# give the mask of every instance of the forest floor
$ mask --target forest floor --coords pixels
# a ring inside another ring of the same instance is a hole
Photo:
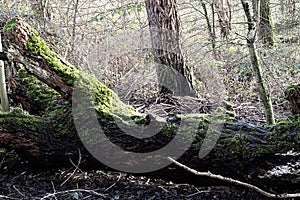
[[[248,200],[269,199],[251,190],[231,185],[216,185],[204,187],[200,187],[189,184],[178,184],[157,179],[148,178],[143,176],[135,176],[122,173],[97,171],[89,172],[78,171],[74,173],[67,170],[59,170],[61,171],[46,172],[35,174],[30,174],[26,172],[20,174],[10,175],[0,175],[0,199],[100,199],[108,199],[112,200],[123,199],[145,199],[149,200],[166,199],[197,199],[201,200],[222,199],[250,199]]]

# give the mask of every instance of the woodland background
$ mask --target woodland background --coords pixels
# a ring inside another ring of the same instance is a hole
[[[9,10],[9,14],[13,16],[17,13],[26,17],[34,28],[36,28],[51,47],[74,65],[86,68],[94,73],[96,77],[109,87],[115,90],[124,101],[131,102],[141,98],[149,98],[155,96],[153,73],[146,77],[142,74],[145,70],[144,63],[147,58],[151,57],[147,51],[119,53],[113,52],[118,47],[119,43],[109,44],[116,38],[120,38],[120,42],[132,42],[129,38],[149,32],[148,21],[144,1],[50,1],[46,0],[32,1],[16,1],[2,1],[1,5],[2,9]],[[226,38],[222,38],[217,9],[213,5],[213,1],[191,1],[178,2],[178,8],[182,28],[181,35],[182,51],[185,59],[192,66],[197,81],[196,88],[202,98],[210,99],[208,95],[212,95],[213,88],[206,85],[215,80],[221,80],[227,96],[227,100],[233,103],[235,110],[239,116],[246,118],[254,123],[264,122],[263,109],[259,100],[245,38],[247,34],[247,22],[240,0],[230,0],[230,14],[226,13],[231,19],[231,28],[230,33]],[[262,65],[262,72],[270,90],[275,111],[275,119],[287,114],[283,95],[286,88],[290,83],[299,81],[299,8],[299,2],[295,0],[279,0],[270,2],[276,40],[275,45],[271,48],[264,48],[260,42],[257,43],[258,54]],[[214,35],[214,50],[212,46],[211,31]],[[134,77],[134,84],[127,82]],[[207,14],[203,9],[205,4]],[[123,95],[122,91],[128,91]],[[225,5],[227,1],[222,1]],[[208,30],[208,21],[210,26]]]
[[[146,66],[154,60],[152,52],[148,49],[151,45],[149,38],[149,23],[144,1],[121,1],[61,0],[11,1],[2,0],[0,4],[0,19],[8,19],[16,15],[20,16],[36,30],[52,49],[78,68],[83,68],[90,72],[101,82],[115,91],[124,103],[132,105],[141,112],[164,116],[176,111],[178,107],[189,105],[159,100],[156,73]],[[227,129],[243,127],[247,136],[254,134],[249,144],[264,144],[265,140],[260,140],[260,136],[266,134],[280,126],[266,126],[265,112],[262,104],[248,51],[247,39],[248,33],[248,23],[240,0],[225,1],[221,0],[213,1],[188,0],[177,2],[178,10],[181,23],[180,33],[181,37],[180,41],[182,53],[187,66],[192,67],[196,82],[194,86],[198,96],[197,100],[191,100],[199,113],[210,113],[215,103],[216,95],[221,93],[225,100],[229,102],[239,121]],[[174,174],[173,167],[166,169],[171,174],[165,174],[164,181],[156,178],[162,178],[162,174],[152,174],[145,176],[135,176],[116,172],[96,170],[86,171],[80,167],[81,155],[71,154],[79,157],[78,165],[74,164],[74,157],[70,157],[71,167],[44,171],[40,173],[33,172],[26,168],[26,161],[19,159],[15,151],[0,149],[1,157],[0,198],[15,199],[139,199],[230,199],[235,198],[254,199],[264,199],[261,195],[249,190],[213,181],[210,187],[206,185],[212,180],[206,180],[204,185],[196,179],[189,180],[189,184],[168,181]],[[257,53],[262,69],[263,78],[271,95],[271,100],[274,107],[275,120],[292,115],[290,106],[285,95],[286,88],[292,83],[299,83],[300,70],[299,23],[300,2],[296,0],[263,0],[270,6],[272,18],[268,21],[273,29],[267,33],[274,41],[265,41],[258,36],[256,42]],[[293,182],[293,186],[284,188],[278,187],[297,179],[298,162],[299,154],[290,150],[287,156],[274,154],[261,157],[263,162],[257,162],[255,156],[252,160],[239,155],[235,158],[238,163],[235,170],[241,179],[250,181],[265,168],[271,168],[282,162],[286,162],[290,169],[295,169],[293,176],[270,180],[274,187],[270,188],[257,178],[252,181],[267,190],[279,192],[299,192],[298,182]],[[140,41],[146,40],[145,48],[123,51],[124,47],[136,47],[133,38],[140,36]],[[217,168],[221,172],[220,163],[228,162],[228,171],[223,170],[225,175],[230,174],[230,161],[219,159],[219,163],[209,163],[209,157],[206,161],[212,169]],[[292,135],[299,127],[296,114],[294,124],[287,132]],[[231,143],[240,144],[244,139],[234,136]],[[291,136],[291,146],[299,147],[298,140]],[[5,120],[0,130],[5,133],[8,124]],[[249,3],[254,11],[258,2],[254,0]],[[186,174],[176,173],[175,179],[180,180]],[[15,107],[22,107],[15,101],[9,103]],[[198,165],[200,161],[191,160],[189,164]],[[8,80],[8,94],[12,92],[9,88],[13,87]],[[6,70],[8,79],[14,72]],[[43,116],[44,112],[34,111],[34,114]],[[64,122],[69,120],[62,117],[58,119]],[[1,113],[1,118],[5,119],[5,114]],[[285,120],[280,127],[285,127]],[[78,151],[74,147],[72,153]],[[294,164],[289,164],[290,158]],[[51,126],[49,132],[53,131]]]

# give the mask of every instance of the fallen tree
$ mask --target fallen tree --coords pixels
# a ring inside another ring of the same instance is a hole
[[[110,141],[128,152],[144,153],[158,150],[173,141],[181,130],[181,137],[176,141],[187,140],[189,147],[179,159],[183,163],[199,171],[209,171],[219,174],[248,181],[264,188],[299,188],[299,175],[300,145],[300,115],[295,115],[278,121],[275,126],[259,127],[238,119],[231,112],[220,109],[214,115],[204,114],[180,115],[170,116],[162,119],[156,116],[139,113],[133,108],[121,102],[116,94],[92,76],[77,68],[61,58],[58,54],[51,50],[37,32],[33,29],[20,18],[15,17],[6,23],[4,30],[4,37],[8,40],[6,54],[0,57],[10,63],[19,63],[11,66],[13,72],[9,78],[9,83],[11,90],[10,97],[14,103],[20,103],[23,109],[15,108],[9,113],[0,113],[0,148],[15,151],[21,159],[27,161],[31,168],[41,169],[42,167],[51,168],[71,165],[68,158],[77,159],[80,151],[84,161],[81,166],[95,168],[104,166],[94,158],[89,148],[99,148],[104,151],[101,156],[110,156],[111,150],[105,139],[96,134],[100,130],[94,127],[94,122],[101,124],[102,130]],[[222,130],[215,130],[220,136],[212,151],[204,158],[199,158],[199,151],[211,124],[222,124]],[[138,137],[138,132],[131,135],[126,134],[123,127],[145,127],[151,123],[153,129],[159,128],[159,133],[153,136],[145,138]],[[179,169],[171,166],[151,174],[169,178],[192,178]],[[115,156],[113,162],[120,164],[129,163],[129,167],[135,168],[135,160],[122,160],[124,155]],[[167,160],[168,155],[162,154],[155,161]],[[289,170],[280,173],[280,166],[289,165]],[[181,129],[180,125],[183,121],[187,124],[194,124]],[[180,151],[180,144],[173,152]],[[204,178],[203,183],[207,184],[208,180]],[[89,116],[95,114],[96,118]],[[29,114],[24,113],[25,109]]]

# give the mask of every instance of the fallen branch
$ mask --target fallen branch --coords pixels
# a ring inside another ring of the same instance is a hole
[[[300,193],[290,194],[285,193],[283,194],[278,194],[270,193],[261,189],[258,187],[241,181],[219,175],[213,174],[210,172],[200,172],[188,167],[187,166],[182,164],[170,157],[167,158],[171,161],[176,165],[186,170],[187,171],[199,176],[204,176],[220,180],[235,184],[239,186],[241,186],[254,190],[259,193],[267,197],[276,198],[282,198],[280,199],[287,198],[300,198]]]

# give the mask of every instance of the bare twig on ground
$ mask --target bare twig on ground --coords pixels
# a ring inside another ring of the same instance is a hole
[[[103,191],[105,192],[108,191],[110,189],[114,186],[116,185],[116,182],[117,184],[120,180],[122,176],[121,172],[118,177],[118,180],[111,185],[107,188]]]
[[[178,166],[186,170],[187,171],[199,176],[204,176],[212,178],[217,179],[231,183],[233,183],[239,186],[241,186],[254,190],[259,193],[267,197],[276,198],[282,198],[280,199],[287,198],[300,198],[300,193],[290,194],[285,193],[283,194],[278,194],[270,193],[261,189],[258,187],[241,181],[219,175],[213,174],[210,172],[200,172],[191,168],[188,167],[182,164],[170,157],[168,157],[168,159]]]
[[[73,178],[73,176],[79,167],[79,166],[81,162],[81,160],[82,158],[80,149],[78,149],[78,154],[79,152],[78,158],[79,156],[78,160],[77,165],[76,165],[74,170],[73,171],[66,180],[62,183],[61,184],[60,186],[63,186],[72,176]],[[73,165],[75,164],[70,160]]]

